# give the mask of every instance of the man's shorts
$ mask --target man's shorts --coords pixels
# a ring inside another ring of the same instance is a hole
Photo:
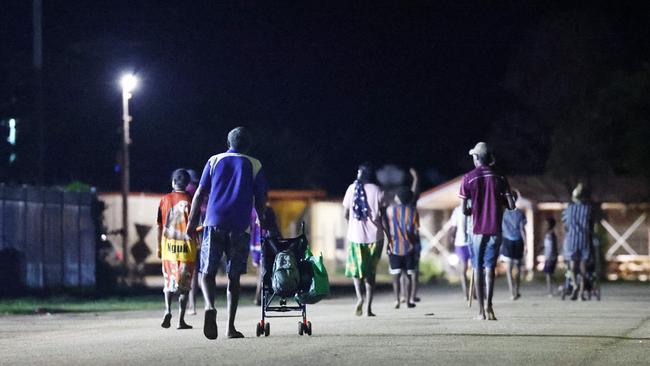
[[[383,245],[383,241],[379,241],[375,243],[361,243],[349,242],[348,249],[348,254],[346,263],[345,276],[347,277],[363,279],[368,278],[373,279],[376,274],[376,268],[382,253]]]
[[[226,259],[226,272],[229,276],[237,276],[246,273],[249,250],[249,241],[250,235],[245,232],[224,230],[213,226],[204,227],[203,234],[203,240],[200,253],[200,267],[199,272],[215,276],[220,265],[221,258],[225,253]]]
[[[501,253],[507,260],[521,260],[523,257],[523,253],[524,245],[523,240],[519,239],[520,240],[510,240],[506,238],[502,238]]]
[[[472,244],[470,247],[472,264],[473,268],[478,268],[482,267],[487,268],[495,268],[500,249],[502,238],[500,234],[494,235],[472,234]]]
[[[464,245],[460,246],[455,246],[455,253],[459,259],[460,262],[466,262],[469,260],[471,256],[470,251],[470,245]]]
[[[403,256],[393,254],[389,254],[389,273],[393,275],[397,275],[403,272],[405,272],[410,275],[415,274],[416,267],[416,263],[415,252],[413,252]]]
[[[546,260],[544,264],[543,272],[549,274],[553,274],[555,270],[557,262],[557,260]]]

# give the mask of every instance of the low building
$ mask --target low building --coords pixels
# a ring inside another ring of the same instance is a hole
[[[592,199],[600,210],[596,220],[595,237],[600,239],[602,255],[607,262],[607,272],[610,279],[625,278],[647,280],[650,273],[650,227],[648,218],[650,192],[647,185],[640,179],[616,177],[592,179],[588,185],[591,190]],[[556,230],[560,254],[564,237],[564,230],[561,219],[561,213],[571,198],[572,185],[550,176],[514,176],[509,178],[510,186],[521,194],[517,205],[524,211],[528,222],[526,226],[526,249],[525,266],[528,271],[540,270],[543,263],[542,251],[545,219],[550,216],[554,217],[557,223]],[[421,235],[431,243],[437,254],[446,256],[450,253],[448,233],[451,226],[449,220],[453,209],[460,204],[459,193],[462,177],[458,177],[422,193],[417,205],[421,215]]]

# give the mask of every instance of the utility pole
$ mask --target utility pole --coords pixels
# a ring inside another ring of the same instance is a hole
[[[33,20],[33,58],[34,78],[35,98],[34,119],[36,123],[37,134],[37,183],[40,185],[44,184],[45,133],[44,129],[43,106],[43,77],[42,72],[43,60],[42,43],[43,45],[42,28],[42,0],[33,0],[33,6],[32,10]]]

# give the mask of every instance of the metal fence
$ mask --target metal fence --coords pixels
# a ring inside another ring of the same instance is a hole
[[[54,189],[28,186],[17,187],[0,184],[0,260],[4,265],[0,270],[3,285],[8,284],[12,287],[26,287],[31,289],[90,287],[95,286],[95,229],[91,214],[92,194],[84,192],[66,192]]]

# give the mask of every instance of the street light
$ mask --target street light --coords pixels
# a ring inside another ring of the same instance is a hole
[[[129,238],[128,207],[128,199],[130,188],[130,169],[129,146],[131,142],[130,135],[130,123],[133,119],[129,114],[128,101],[132,96],[131,92],[136,88],[138,81],[136,77],[132,74],[124,74],[120,80],[120,84],[122,88],[122,100],[123,112],[122,116],[123,122],[122,157],[122,173],[121,178],[122,182],[122,212],[123,230],[122,257],[124,269],[128,274],[128,263],[127,258]]]

